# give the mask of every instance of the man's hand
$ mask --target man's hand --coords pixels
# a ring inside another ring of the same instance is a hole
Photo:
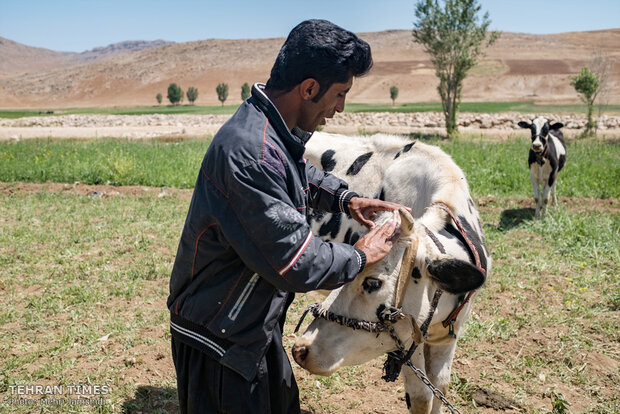
[[[372,220],[378,211],[392,211],[397,210],[401,207],[406,208],[410,213],[411,209],[402,205],[377,199],[373,199],[358,197],[354,197],[349,201],[348,208],[349,212],[353,219],[370,229],[372,229],[374,225]]]
[[[387,255],[398,238],[401,232],[397,232],[397,224],[392,220],[390,220],[379,226],[374,227],[355,244],[356,248],[363,251],[366,256],[366,267],[371,266],[377,263]]]

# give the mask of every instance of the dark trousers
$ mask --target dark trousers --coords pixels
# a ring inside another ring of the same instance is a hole
[[[281,333],[276,328],[272,342],[265,356],[261,361],[256,378],[249,382],[237,373],[222,365],[204,353],[172,337],[172,355],[177,375],[177,384],[181,413],[256,414],[300,414],[300,409],[298,388],[286,353],[282,346]]]

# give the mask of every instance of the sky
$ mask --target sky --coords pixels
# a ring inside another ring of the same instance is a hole
[[[413,29],[415,0],[167,0],[0,0],[0,36],[28,45],[59,51],[79,52],[127,40],[164,40],[182,42],[214,38],[229,39],[285,37],[297,23],[310,18],[324,18],[356,33],[398,29]],[[492,30],[541,34],[620,28],[620,0],[479,0],[483,11],[489,11]]]

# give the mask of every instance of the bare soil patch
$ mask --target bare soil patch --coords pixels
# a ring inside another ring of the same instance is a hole
[[[16,192],[25,193],[50,192],[67,192],[85,196],[106,197],[113,197],[121,195],[130,196],[162,197],[173,196],[183,199],[190,200],[193,193],[193,189],[181,189],[166,187],[131,186],[95,185],[85,184],[78,182],[72,184],[49,182],[41,183],[19,182],[8,183],[0,181],[0,194],[9,195]],[[613,198],[605,199],[570,197],[559,197],[559,204],[573,212],[598,211],[615,214],[620,212],[620,199]],[[500,200],[508,201],[512,205],[522,208],[535,208],[535,202],[530,198],[501,198],[493,196],[483,196],[476,199],[478,206],[482,209],[499,212],[505,209],[496,203]]]

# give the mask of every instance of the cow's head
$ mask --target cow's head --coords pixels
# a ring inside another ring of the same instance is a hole
[[[522,128],[531,130],[531,136],[532,142],[531,149],[536,153],[542,153],[546,149],[547,141],[549,137],[549,130],[558,130],[563,127],[563,123],[558,123],[550,124],[546,118],[538,116],[530,123],[523,121],[521,121],[517,124]]]
[[[432,208],[415,223],[410,215],[404,211],[383,213],[375,220],[379,224],[391,219],[400,221],[401,236],[385,259],[360,273],[355,280],[330,294],[321,305],[322,309],[352,319],[374,322],[378,322],[377,310],[383,306],[390,306],[394,304],[396,288],[404,254],[408,246],[418,244],[411,273],[406,276],[411,278],[405,293],[402,311],[413,318],[418,326],[422,325],[428,314],[435,291],[439,288],[444,290],[431,324],[441,321],[455,308],[458,296],[478,288],[484,283],[485,275],[466,260],[467,254],[460,252],[456,257],[447,252],[441,253],[428,235],[428,231],[437,232],[444,227],[447,220],[446,214],[438,209]],[[385,332],[378,334],[349,328],[321,318],[316,318],[296,342],[292,352],[297,363],[314,374],[329,375],[344,366],[361,364],[388,352],[398,349],[394,340]],[[408,347],[413,342],[414,328],[409,320],[403,319],[393,324],[397,337]]]

